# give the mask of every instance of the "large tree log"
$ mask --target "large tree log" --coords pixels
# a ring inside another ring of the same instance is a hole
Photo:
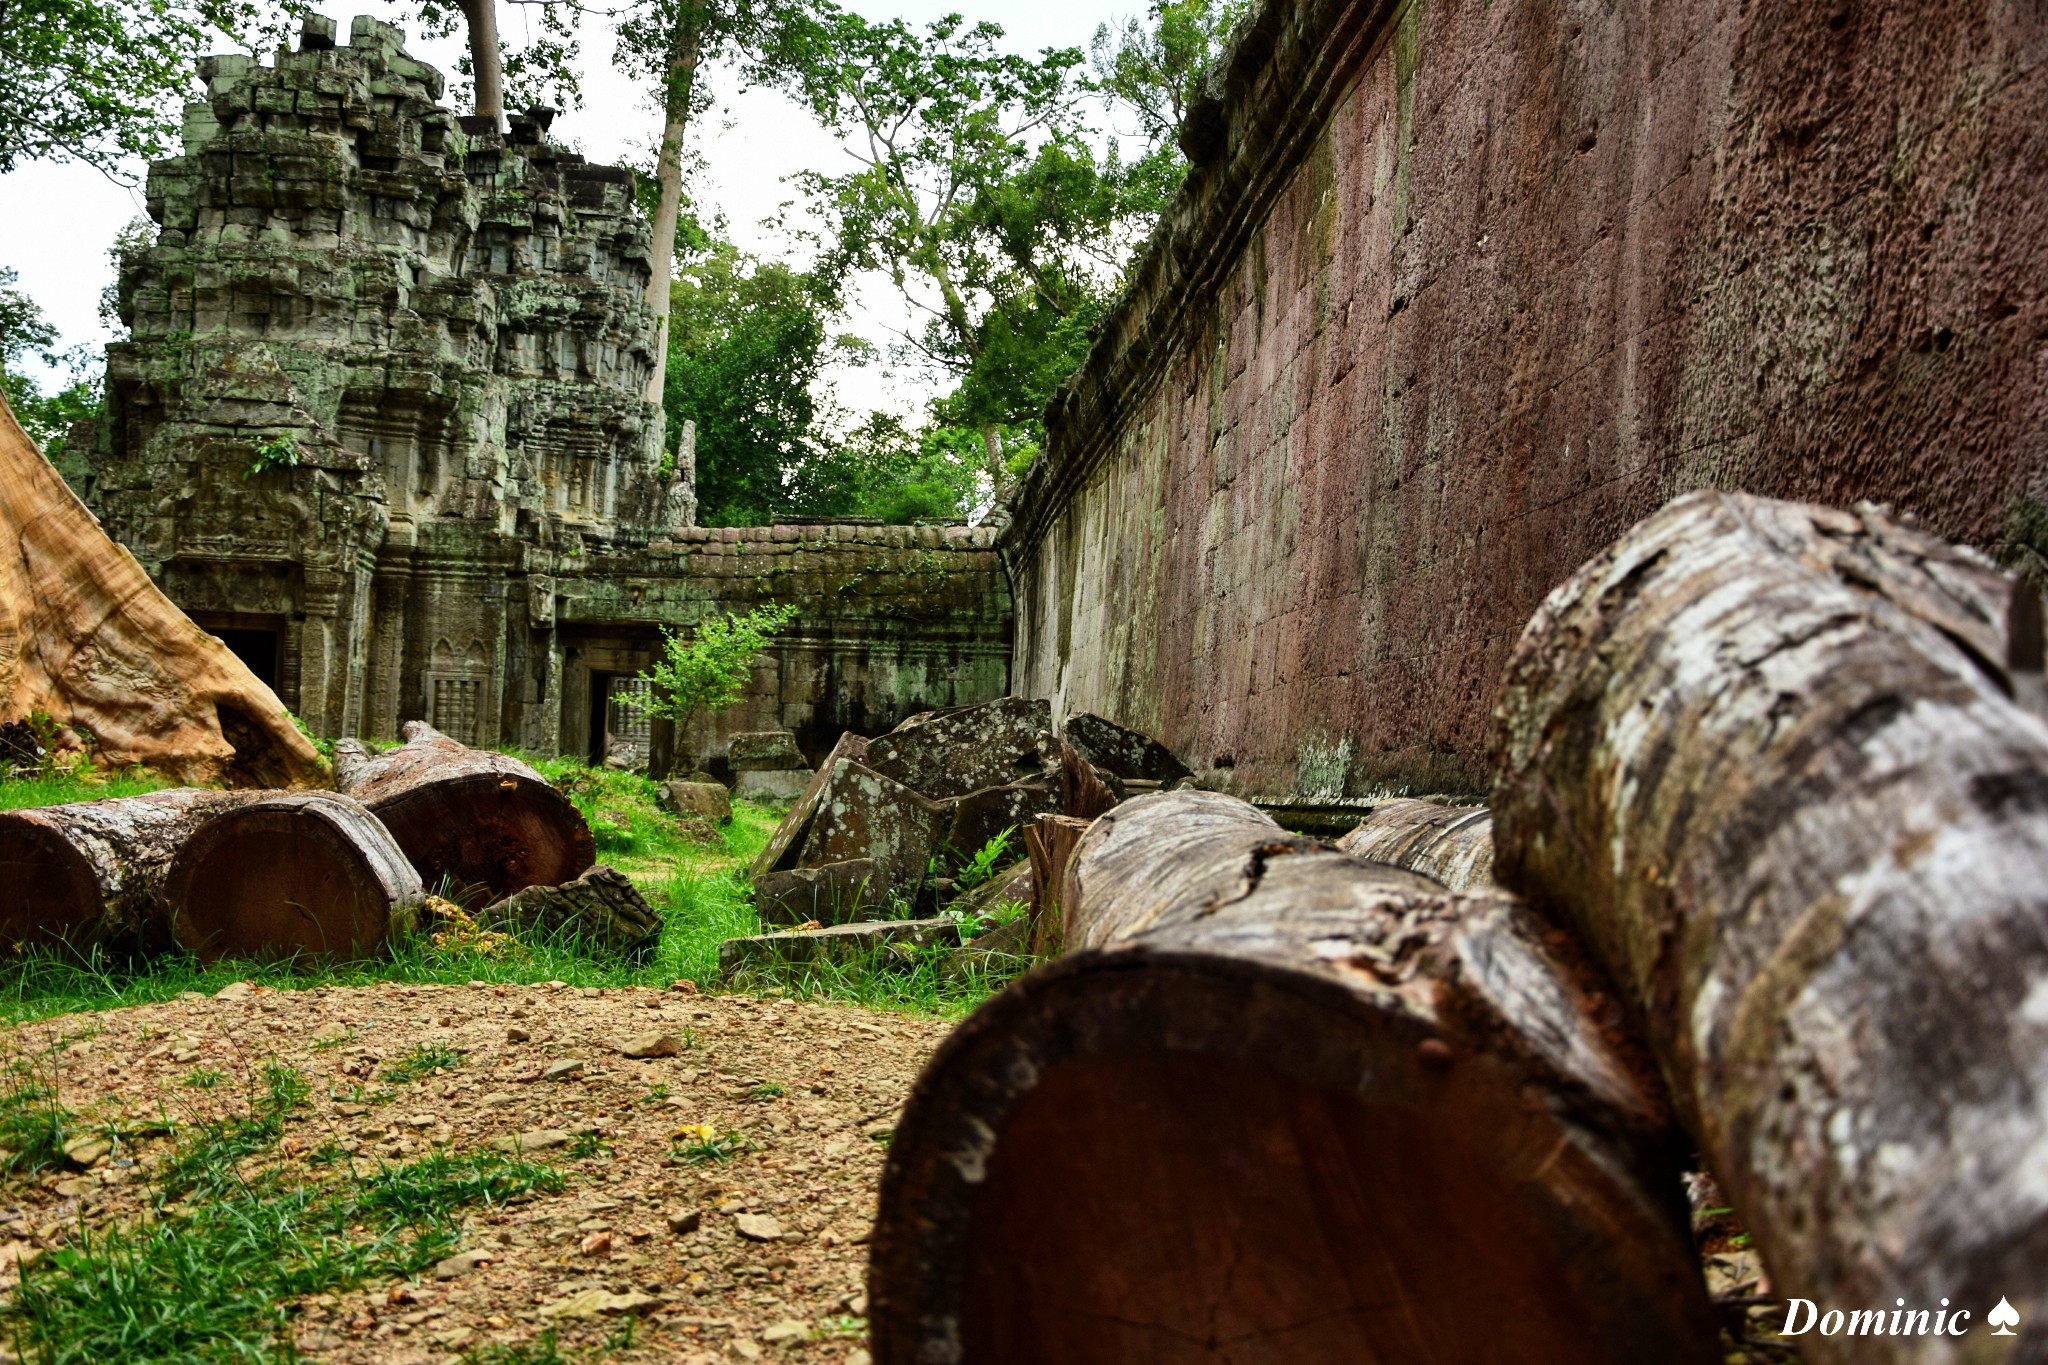
[[[0,396],[0,722],[18,722],[39,711],[92,736],[104,757],[118,764],[145,763],[183,782],[246,786],[327,785],[326,765],[272,692],[224,644],[195,625],[154,585],[132,555],[111,540],[21,429]]]
[[[428,887],[459,901],[477,887],[493,902],[531,885],[552,886],[573,880],[595,864],[594,838],[577,808],[530,766],[505,754],[469,748],[418,720],[404,725],[405,745],[374,756],[353,739],[336,742],[336,777],[342,792],[365,805],[384,822]]]
[[[270,794],[210,816],[182,842],[165,876],[163,892],[176,942],[204,961],[233,957],[345,960],[373,955],[414,926],[425,894],[418,874],[378,819],[355,801],[325,793]]]
[[[1420,873],[1455,891],[1484,889],[1492,884],[1493,845],[1491,812],[1484,807],[1454,807],[1428,801],[1404,798],[1386,801],[1373,806],[1361,823],[1337,842],[1340,850],[1359,858]]]
[[[205,820],[224,809],[257,799],[257,794],[181,789],[123,798],[0,812],[0,910],[0,944],[66,945],[76,950],[107,943],[144,943],[150,926],[161,922],[161,893],[165,874],[178,847]]]
[[[871,1336],[881,1365],[966,1361],[974,1365],[1370,1362],[1716,1361],[1716,1332],[1685,1223],[1670,1128],[1659,1100],[1612,1044],[1602,1003],[1509,896],[1454,896],[1412,874],[1368,865],[1283,830],[1248,805],[1214,793],[1186,791],[1139,797],[1095,821],[1065,876],[1069,955],[996,995],[944,1043],[919,1080],[892,1139],[870,1259]]]
[[[1588,564],[1544,603],[1513,654],[1497,716],[1505,765],[1495,793],[1499,879],[1577,927],[1639,1014],[1686,1123],[1758,1246],[1779,1292],[1843,1310],[1950,1307],[1972,1314],[1970,1338],[1800,1339],[1811,1360],[1891,1362],[1993,1359],[1985,1313],[2007,1297],[2027,1322],[2010,1360],[2048,1359],[2048,816],[2048,727],[2010,703],[2004,630],[2010,585],[1985,562],[1862,509],[1851,513],[1714,492],[1678,499]]]

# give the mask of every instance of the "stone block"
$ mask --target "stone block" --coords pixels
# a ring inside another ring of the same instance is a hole
[[[1028,906],[1033,901],[1034,877],[1029,859],[1025,858],[1001,869],[987,881],[959,895],[949,907],[955,911],[977,915],[986,914],[1002,903],[1009,902]]]
[[[785,870],[796,865],[812,822],[828,776],[842,759],[858,761],[864,757],[868,742],[866,738],[850,731],[842,734],[827,758],[810,780],[752,865],[751,874],[757,879],[770,870]]]
[[[551,887],[530,886],[480,912],[477,917],[483,927],[531,937],[557,938],[578,943],[587,951],[638,957],[651,950],[664,926],[660,915],[621,872],[600,863],[573,881]]]
[[[764,924],[795,926],[814,920],[827,925],[854,921],[888,913],[890,890],[871,859],[859,858],[812,868],[799,868],[765,874],[754,881],[755,906]]]
[[[787,729],[736,733],[728,739],[727,757],[733,772],[809,769],[797,745],[794,733]]]
[[[660,803],[666,808],[679,814],[697,815],[715,824],[723,824],[730,820],[732,812],[732,796],[721,783],[676,779],[663,784],[659,789]]]
[[[858,858],[871,859],[895,896],[909,898],[919,887],[951,814],[944,805],[849,759],[841,759],[829,774],[798,863],[811,868]]]
[[[875,771],[935,799],[955,797],[1041,775],[1059,762],[1048,700],[1010,697],[978,705],[921,713],[868,745],[868,765]]]
[[[1085,711],[1068,717],[1063,728],[1065,739],[1096,768],[1117,777],[1168,784],[1192,775],[1192,771],[1158,740]]]
[[[842,924],[809,930],[794,930],[724,941],[720,949],[721,975],[728,980],[747,969],[818,962],[852,963],[882,952],[899,952],[905,955],[937,945],[959,945],[959,929],[955,920],[944,916],[930,919],[874,921]]]
[[[949,875],[967,864],[983,847],[1005,830],[1014,830],[1009,847],[1013,854],[1023,850],[1021,827],[1037,814],[1052,814],[1061,812],[1061,795],[1058,781],[1043,779],[983,789],[945,802],[951,813],[939,850],[940,871]]]
[[[777,806],[795,803],[803,795],[814,775],[809,769],[798,768],[742,771],[738,774],[733,793],[738,798],[760,804]]]

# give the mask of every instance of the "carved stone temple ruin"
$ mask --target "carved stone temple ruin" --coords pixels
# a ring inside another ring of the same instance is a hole
[[[467,742],[602,756],[606,733],[664,752],[673,742],[613,699],[655,657],[660,630],[771,600],[800,607],[745,702],[685,747],[712,763],[733,731],[786,726],[820,752],[845,728],[883,729],[917,709],[983,700],[1007,691],[1010,616],[1007,584],[989,530],[838,523],[734,530],[696,527],[690,429],[670,448],[660,409],[644,397],[657,352],[654,316],[645,304],[651,240],[630,169],[592,164],[552,140],[547,110],[511,118],[509,132],[444,108],[441,73],[406,56],[397,28],[357,17],[343,46],[331,20],[309,16],[299,50],[202,62],[207,97],[186,107],[183,154],[151,166],[147,205],[161,232],[121,262],[119,303],[131,337],[109,347],[108,408],[83,482],[103,525],[199,624],[224,638],[317,734],[390,736],[416,716]]]

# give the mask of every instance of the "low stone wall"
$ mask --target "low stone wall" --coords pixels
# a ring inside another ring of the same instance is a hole
[[[567,562],[545,590],[555,603],[552,639],[536,633],[530,666],[558,671],[552,702],[527,707],[521,721],[529,733],[557,735],[563,752],[593,752],[594,690],[606,677],[636,673],[656,660],[661,628],[690,628],[712,613],[776,603],[794,606],[798,614],[759,663],[747,699],[685,737],[680,750],[718,772],[730,734],[776,728],[793,730],[811,762],[820,758],[845,730],[879,734],[917,711],[990,700],[1008,691],[1012,601],[993,531],[979,528],[825,524],[757,528],[687,529],[630,554],[594,554]],[[673,737],[657,735],[657,766],[666,766],[676,747]]]
[[[1507,651],[1542,594],[1621,529],[1683,490],[1710,485],[1840,503],[1873,498],[2015,562],[2048,554],[2048,130],[2048,17],[1999,4],[1563,0],[1503,5],[1271,0],[1255,16],[1184,136],[1198,163],[1082,371],[1050,409],[1050,452],[1024,481],[1005,540],[1019,601],[1014,689],[1158,734],[1187,761],[1248,795],[1316,801],[1393,785],[1472,788],[1484,781],[1486,714]]]

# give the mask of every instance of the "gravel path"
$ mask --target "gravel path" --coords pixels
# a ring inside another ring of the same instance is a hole
[[[272,991],[254,988],[24,1026],[10,1040],[20,1056],[52,1048],[63,1102],[86,1119],[118,1121],[128,1131],[168,1114],[177,1122],[244,1111],[270,1061],[299,1067],[314,1091],[278,1146],[283,1160],[370,1169],[444,1148],[462,1152],[520,1140],[567,1173],[567,1188],[498,1210],[470,1210],[460,1259],[441,1277],[305,1300],[297,1320],[300,1349],[321,1362],[450,1362],[492,1343],[517,1343],[555,1326],[564,1351],[617,1338],[627,1316],[637,1319],[631,1347],[611,1349],[607,1359],[699,1362],[765,1359],[864,1365],[864,1246],[888,1131],[912,1079],[949,1024],[840,1007],[658,990],[468,985]],[[146,1205],[146,1172],[169,1141],[137,1137],[82,1173],[0,1183],[0,1268],[88,1224],[130,1220]],[[696,1166],[670,1154],[677,1130],[699,1124],[744,1138],[752,1151]],[[404,1082],[389,1074],[420,1047],[453,1049],[461,1064]],[[675,1055],[631,1060],[619,1048],[663,1034],[682,1045]]]

